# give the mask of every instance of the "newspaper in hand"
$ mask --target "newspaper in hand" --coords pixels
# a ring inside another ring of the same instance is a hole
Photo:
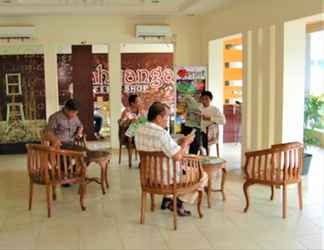
[[[186,105],[187,109],[186,126],[191,127],[200,128],[201,126],[201,111],[199,103],[191,96],[187,96],[183,98]]]
[[[131,138],[134,137],[139,127],[144,124],[147,120],[148,119],[144,116],[140,116],[142,117],[139,117],[138,121],[133,123],[131,123],[131,124],[125,133],[126,136]]]

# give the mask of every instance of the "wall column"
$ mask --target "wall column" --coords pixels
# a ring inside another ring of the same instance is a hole
[[[46,44],[44,47],[44,66],[45,80],[45,84],[46,116],[47,120],[49,116],[59,110],[59,95],[58,88],[57,67],[57,63],[56,46],[53,44]]]
[[[304,112],[304,100],[305,82],[306,40],[306,27],[304,19],[285,23],[284,28],[284,74],[283,97],[283,108],[282,123],[283,129],[282,138],[282,142],[297,141],[303,142]]]
[[[109,55],[110,89],[110,119],[111,143],[111,147],[116,149],[119,147],[118,128],[118,120],[121,114],[122,105],[121,100],[121,86],[122,88],[121,80],[122,82],[121,75],[121,62],[120,47],[120,43],[111,43],[109,50]]]
[[[283,24],[278,24],[247,31],[243,35],[243,73],[244,77],[243,92],[243,125],[242,129],[243,139],[242,147],[244,152],[252,150],[267,148],[275,143],[280,143],[282,140],[283,122],[282,124],[283,96],[284,96],[283,89]]]
[[[223,112],[224,98],[224,43],[223,39],[218,39],[209,42],[209,51],[208,74],[208,87],[207,85],[208,90],[212,92],[213,98],[212,104],[217,107]],[[220,126],[219,137],[220,153],[222,152],[223,138],[223,126]]]

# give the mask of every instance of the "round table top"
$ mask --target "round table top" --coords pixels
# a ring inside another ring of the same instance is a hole
[[[205,166],[212,167],[217,167],[221,165],[223,165],[227,162],[224,159],[215,157],[203,156],[201,158],[201,163],[204,168]]]
[[[87,157],[87,159],[92,160],[102,158],[109,158],[109,159],[111,158],[111,154],[109,150],[108,149],[104,149],[92,150],[87,149],[86,151]]]

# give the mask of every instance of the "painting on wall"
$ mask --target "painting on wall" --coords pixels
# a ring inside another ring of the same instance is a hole
[[[44,68],[44,58],[43,54],[0,54],[0,140],[0,144],[5,144],[10,143],[14,144],[39,140],[39,130],[45,126],[46,120],[45,91]]]
[[[122,77],[122,103],[125,108],[128,104],[128,96],[132,94],[136,94],[140,97],[143,104],[143,107],[146,111],[152,103],[156,101],[165,102],[171,107],[171,111],[175,112],[175,98],[176,94],[175,83],[175,79],[173,69],[173,53],[121,53]]]

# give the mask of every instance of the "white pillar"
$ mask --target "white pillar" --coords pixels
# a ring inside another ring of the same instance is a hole
[[[282,126],[283,94],[283,24],[268,26],[248,31],[243,36],[243,71],[244,75],[243,92],[243,141],[242,146],[243,152],[259,149],[266,148],[275,143],[281,143]]]
[[[298,141],[303,142],[303,129],[304,109],[305,69],[306,37],[306,29],[304,20],[298,20],[285,23],[284,30],[284,74],[283,97],[283,117],[282,124],[283,128],[282,139],[283,142]]]
[[[219,108],[223,113],[224,97],[224,46],[223,39],[217,39],[209,42],[209,52],[208,75],[208,84],[207,89],[213,93],[213,99],[212,104]],[[219,140],[220,150],[222,153],[223,137],[223,126],[220,126],[219,136]]]
[[[44,47],[44,66],[45,80],[46,112],[46,117],[48,120],[48,117],[59,109],[59,94],[58,89],[57,68],[57,64],[56,45],[47,43]]]
[[[111,146],[115,149],[119,147],[118,130],[118,120],[121,114],[122,105],[121,100],[121,86],[122,88],[121,80],[122,82],[121,75],[121,65],[120,44],[118,43],[111,43],[109,49],[110,81],[110,115],[111,123],[110,121],[111,141]]]

